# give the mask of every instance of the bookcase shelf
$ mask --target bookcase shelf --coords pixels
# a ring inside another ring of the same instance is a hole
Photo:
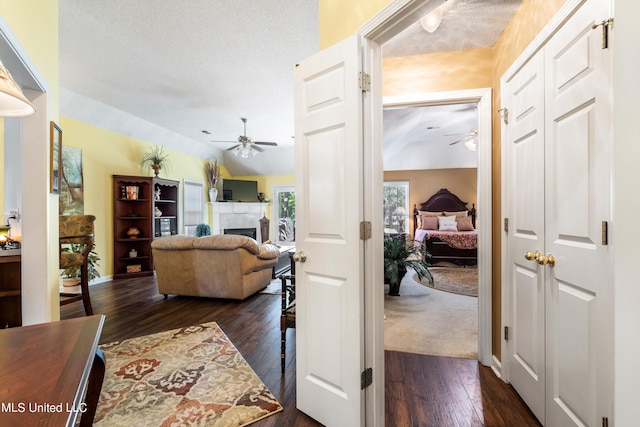
[[[137,277],[153,274],[154,267],[151,249],[151,242],[154,238],[166,235],[177,234],[178,220],[178,206],[179,182],[162,178],[119,175],[113,175],[114,221],[114,279]],[[137,229],[139,233],[136,238],[131,238],[128,233],[131,228]],[[138,257],[130,257],[129,252],[133,249],[137,250]],[[163,213],[161,217],[155,215],[156,207]],[[158,192],[162,197],[157,199]]]

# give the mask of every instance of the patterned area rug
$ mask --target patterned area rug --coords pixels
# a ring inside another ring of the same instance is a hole
[[[432,274],[434,279],[433,287],[426,279],[420,280],[415,274],[413,279],[417,282],[429,287],[446,292],[477,297],[478,293],[478,276],[476,267],[430,267],[429,270]]]
[[[131,339],[102,346],[107,362],[105,377],[95,419],[94,426],[245,426],[282,410],[282,407],[215,322],[203,324]]]

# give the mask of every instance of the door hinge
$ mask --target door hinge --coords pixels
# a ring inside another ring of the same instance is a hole
[[[608,419],[607,417],[603,417],[602,420],[602,427],[607,427],[609,426]]]
[[[359,81],[359,88],[364,92],[369,92],[371,89],[371,78],[369,74],[363,72],[359,72],[358,83]]]
[[[609,46],[609,26],[613,24],[614,19],[612,18],[608,18],[610,19],[604,20],[597,24],[592,24],[592,29],[596,29],[597,27],[602,26],[602,49],[607,49]]]
[[[508,218],[504,218],[504,231],[508,233],[509,229],[509,220]]]
[[[366,368],[361,374],[361,388],[362,390],[366,388],[372,384],[373,380],[372,368]]]
[[[504,328],[504,337],[505,341],[508,341],[509,339],[509,328],[510,327],[506,326]]]
[[[608,245],[608,222],[606,221],[602,221],[602,245]]]
[[[505,107],[500,109],[499,108],[498,112],[501,116],[505,125],[508,124],[508,118],[509,112],[507,108]]]
[[[361,221],[360,224],[360,239],[363,240],[367,240],[371,238],[372,236],[372,225],[370,221]]]

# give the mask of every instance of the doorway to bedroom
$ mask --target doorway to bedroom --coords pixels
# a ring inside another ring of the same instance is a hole
[[[384,225],[386,238],[402,238],[409,245],[420,245],[432,255],[429,270],[434,281],[421,277],[411,268],[401,281],[399,296],[391,296],[385,284],[385,349],[410,353],[478,359],[478,302],[477,245],[473,245],[475,217],[477,204],[478,132],[477,102],[451,104],[405,105],[386,107],[383,111]],[[422,209],[421,205],[433,196],[441,193],[444,188],[455,198],[467,203],[445,205],[452,212],[428,212],[431,218],[414,214]],[[456,240],[464,237],[470,240],[467,245],[474,246],[472,250],[458,250],[453,246],[461,246]],[[445,228],[456,231],[439,231],[438,221]],[[453,220],[453,225],[446,223],[447,216]]]

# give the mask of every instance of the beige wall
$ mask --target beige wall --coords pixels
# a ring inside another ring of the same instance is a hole
[[[477,168],[457,168],[453,169],[416,170],[404,171],[384,171],[384,182],[402,181],[409,182],[409,197],[410,209],[413,209],[414,205],[419,205],[427,200],[440,189],[445,188],[456,195],[462,200],[467,203],[468,208],[471,209],[473,203],[477,208]],[[410,216],[409,222],[411,227],[406,227],[412,235],[413,231],[413,220]]]

